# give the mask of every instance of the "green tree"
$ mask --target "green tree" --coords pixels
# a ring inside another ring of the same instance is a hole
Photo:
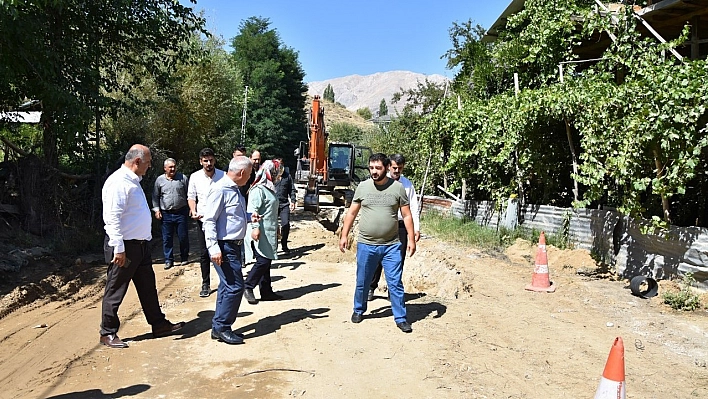
[[[358,126],[343,122],[331,124],[327,129],[328,137],[329,141],[347,142],[354,143],[360,143],[364,135],[364,130],[359,127]]]
[[[372,114],[371,110],[367,107],[363,107],[365,108],[360,108],[356,110],[356,113],[366,120],[368,120],[372,119]]]
[[[335,94],[331,84],[328,84],[324,91],[322,98],[329,101],[333,103],[335,102]]]
[[[190,59],[192,48],[187,44],[195,32],[203,32],[204,19],[194,14],[192,9],[170,0],[149,0],[137,2],[125,0],[88,2],[77,0],[56,0],[52,1],[13,1],[0,3],[0,107],[7,109],[26,99],[36,99],[42,101],[43,157],[50,166],[58,166],[60,158],[71,161],[79,154],[90,154],[98,147],[102,116],[113,112],[120,107],[108,94],[116,91],[128,95],[140,82],[127,77],[138,78],[145,72],[162,83],[167,81],[177,61]]]
[[[241,92],[243,85],[240,74],[232,63],[230,55],[223,49],[223,41],[214,37],[203,39],[195,35],[191,44],[200,55],[197,61],[177,64],[175,72],[167,85],[158,85],[156,81],[144,76],[139,95],[141,99],[117,113],[114,119],[107,126],[108,139],[115,141],[118,147],[125,147],[134,141],[153,143],[153,149],[166,156],[188,161],[194,167],[198,149],[208,146],[217,151],[217,159],[222,161],[230,158],[239,136],[242,101]]]
[[[382,99],[379,106],[379,117],[383,116],[388,115],[388,110],[387,105],[385,99]]]
[[[284,45],[276,31],[270,28],[270,22],[268,18],[251,17],[240,23],[239,34],[231,40],[233,49],[232,58],[243,77],[244,84],[249,86],[246,131],[246,145],[250,148],[257,148],[266,156],[283,156],[287,162],[293,160],[293,151],[301,140],[307,140],[305,104],[307,87],[303,82],[304,72],[298,59],[298,54],[295,50]]]

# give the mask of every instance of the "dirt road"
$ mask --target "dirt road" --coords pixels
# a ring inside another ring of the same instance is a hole
[[[199,268],[197,263],[164,271],[159,263],[155,264],[160,300],[170,321],[186,320],[185,334],[153,340],[132,287],[121,308],[121,337],[131,345],[127,350],[109,349],[97,343],[104,268],[98,265],[84,271],[83,286],[72,286],[70,295],[39,299],[0,319],[0,398],[291,398],[592,398],[614,338],[622,335],[626,348],[627,398],[708,398],[708,319],[705,312],[677,313],[662,305],[659,299],[644,300],[631,296],[625,282],[581,277],[576,269],[594,267],[590,258],[584,251],[549,251],[550,276],[559,287],[554,295],[524,291],[531,278],[535,250],[532,244],[519,242],[503,256],[489,256],[473,249],[459,248],[427,236],[419,243],[419,252],[407,261],[404,278],[409,319],[415,332],[405,335],[395,327],[385,292],[380,290],[361,324],[350,323],[354,285],[354,254],[338,251],[336,237],[308,214],[296,213],[290,255],[273,263],[274,288],[286,298],[280,302],[243,303],[234,329],[246,335],[246,345],[231,346],[209,339],[215,296],[199,298]],[[212,285],[215,289],[218,277],[212,272]]]

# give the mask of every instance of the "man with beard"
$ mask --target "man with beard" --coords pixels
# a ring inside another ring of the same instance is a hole
[[[418,201],[414,186],[411,181],[402,175],[405,165],[405,159],[403,155],[399,154],[394,154],[390,156],[390,164],[388,174],[389,177],[400,182],[403,186],[409,200],[410,209],[412,214],[414,230],[415,234],[414,239],[417,244],[420,238],[420,222]],[[403,267],[405,260],[408,235],[400,211],[398,214],[398,232],[399,238],[402,244],[401,249],[401,267]],[[382,273],[382,265],[380,263],[375,271],[368,293],[367,301],[372,301]]]
[[[296,202],[296,190],[288,169],[284,167],[282,157],[273,159],[279,163],[279,167],[274,180],[276,194],[279,201],[278,212],[280,220],[281,246],[283,252],[288,253],[290,250],[288,246],[288,241],[290,229],[290,213],[295,210]]]
[[[354,323],[360,323],[367,308],[367,292],[378,263],[382,264],[389,290],[394,321],[399,329],[407,334],[413,331],[407,320],[402,279],[401,243],[398,234],[398,222],[397,215],[400,210],[408,236],[414,236],[413,225],[408,198],[402,184],[386,176],[391,161],[384,154],[378,153],[369,157],[369,170],[371,178],[364,181],[357,186],[352,203],[345,217],[339,244],[340,251],[344,252],[348,242],[348,234],[359,211],[363,211],[359,223],[359,234],[357,240],[357,258],[356,287],[354,297],[354,310],[350,320]],[[416,249],[415,240],[409,240],[407,244],[408,256],[412,256]]]
[[[214,152],[211,148],[203,148],[199,154],[200,164],[202,165],[202,169],[192,173],[189,179],[189,185],[187,197],[190,210],[190,216],[197,221],[198,226],[199,250],[201,251],[200,258],[200,264],[202,279],[202,284],[199,297],[207,297],[211,294],[210,285],[210,269],[211,259],[207,248],[202,224],[207,196],[212,185],[224,177],[224,172],[215,168],[216,162]]]

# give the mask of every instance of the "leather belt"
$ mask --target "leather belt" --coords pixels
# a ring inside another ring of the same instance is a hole
[[[221,241],[232,244],[238,245],[242,245],[243,243],[243,239],[239,239],[241,240],[219,240]]]
[[[149,240],[141,240],[132,239],[128,240],[124,240],[124,243],[128,243],[142,245],[149,243]]]

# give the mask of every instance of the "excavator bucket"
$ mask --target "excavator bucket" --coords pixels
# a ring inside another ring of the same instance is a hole
[[[319,213],[319,191],[317,187],[313,188],[315,189],[306,188],[304,199],[304,211],[310,211],[315,213]]]

